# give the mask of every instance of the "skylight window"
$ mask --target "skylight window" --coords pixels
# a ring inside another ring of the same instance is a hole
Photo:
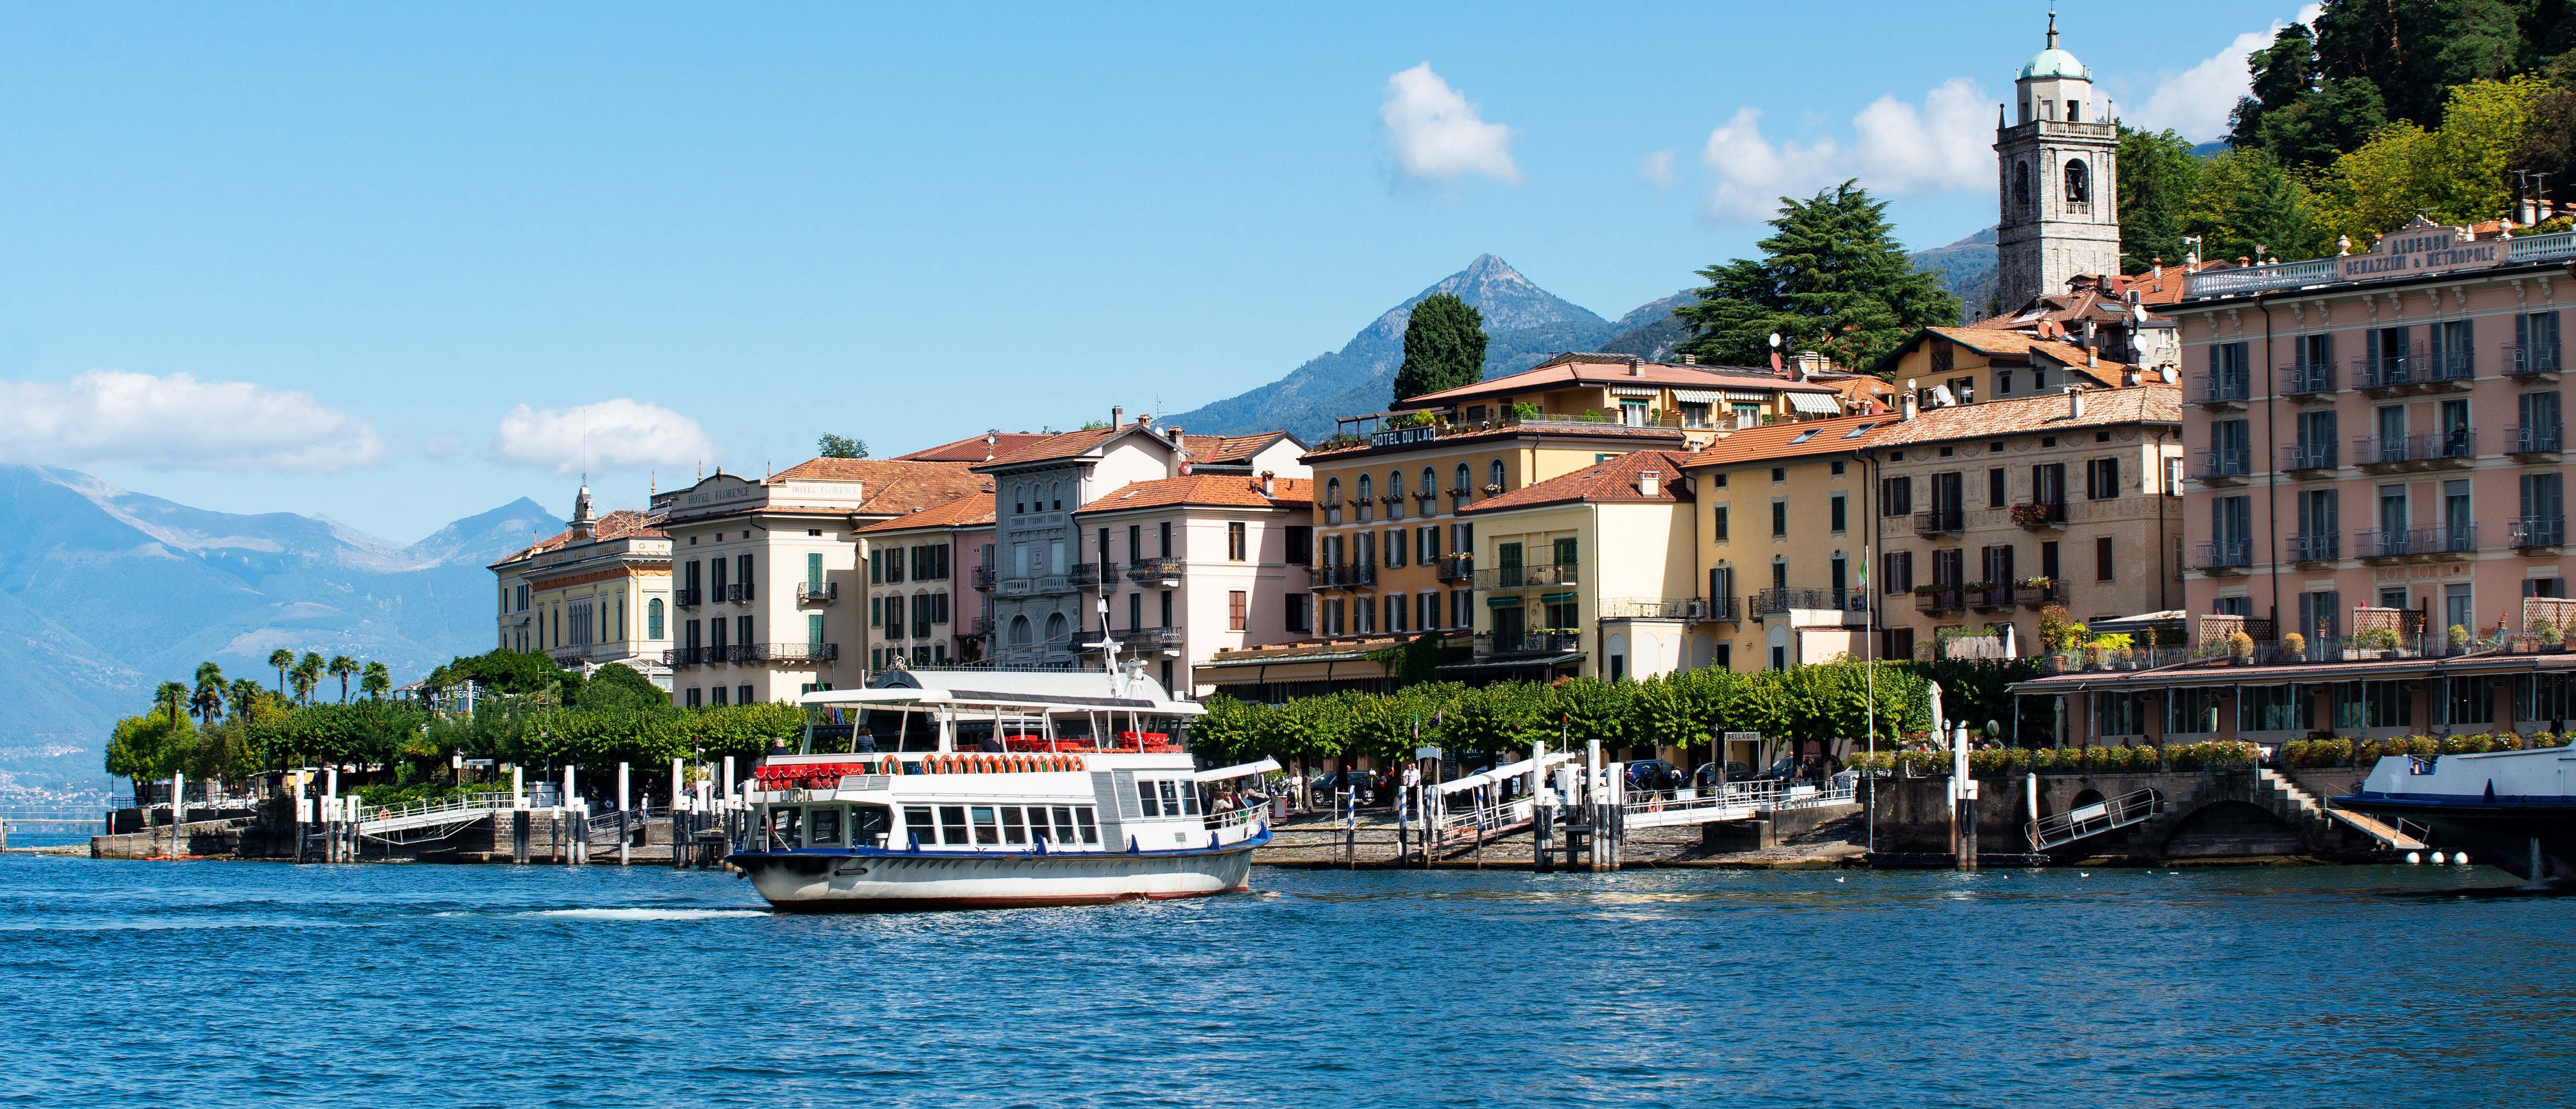
[[[1811,429],[1801,433],[1789,441],[1787,445],[1796,445],[1804,443],[1815,436],[1819,431]]]
[[[1871,423],[1863,423],[1858,425],[1841,437],[1846,440],[1860,437],[1875,425]]]

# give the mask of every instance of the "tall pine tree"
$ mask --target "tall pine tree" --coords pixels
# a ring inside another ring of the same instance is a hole
[[[1418,302],[1411,311],[1403,340],[1404,360],[1394,379],[1392,403],[1399,404],[1412,397],[1475,383],[1482,379],[1487,337],[1482,327],[1482,313],[1450,293],[1435,293]]]
[[[1963,305],[1932,273],[1917,272],[1884,217],[1885,205],[1848,181],[1805,202],[1784,197],[1773,235],[1756,244],[1764,255],[1759,261],[1740,259],[1698,271],[1711,284],[1696,291],[1700,302],[1674,310],[1695,335],[1678,349],[1717,364],[1758,365],[1767,363],[1769,334],[1780,334],[1784,352],[1820,351],[1842,367],[1869,367],[1919,327],[1957,324]]]

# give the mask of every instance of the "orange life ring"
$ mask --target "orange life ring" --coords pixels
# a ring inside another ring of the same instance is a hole
[[[974,773],[991,773],[996,771],[995,759],[992,755],[979,754],[971,756],[974,766]]]
[[[889,754],[880,761],[879,773],[890,776],[900,775],[903,771],[900,759],[893,755]]]
[[[959,770],[955,756],[951,754],[943,754],[935,757],[935,761],[939,767],[939,772],[944,774],[955,773]]]
[[[1068,756],[1069,765],[1067,769],[1072,772],[1083,772],[1085,765],[1085,759],[1079,755]]]

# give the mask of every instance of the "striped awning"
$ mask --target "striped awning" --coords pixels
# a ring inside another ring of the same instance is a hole
[[[1723,391],[1724,398],[1729,401],[1768,402],[1771,398],[1771,393],[1763,391],[1739,390],[1730,389]]]
[[[1842,414],[1841,407],[1834,394],[1820,393],[1792,392],[1788,396],[1792,409],[1800,413],[1828,416],[1838,416]]]
[[[1720,391],[1701,389],[1682,389],[1676,388],[1671,391],[1678,403],[1715,404],[1722,399]]]
[[[1614,396],[1626,398],[1654,398],[1660,396],[1662,390],[1651,387],[1612,387],[1610,391]]]

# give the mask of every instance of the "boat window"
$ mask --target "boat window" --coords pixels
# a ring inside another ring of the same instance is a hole
[[[963,845],[970,842],[967,827],[965,806],[941,806],[939,810],[942,829],[942,844]]]
[[[1014,806],[1009,806],[1001,808],[1001,818],[1003,842],[1007,844],[1019,845],[1028,843],[1026,830],[1024,826],[1022,808]]]
[[[1202,804],[1196,782],[1182,783],[1181,792],[1183,807],[1183,814],[1187,816],[1202,816]]]
[[[974,843],[981,845],[1000,844],[995,808],[986,806],[977,806],[972,809],[974,832]]]
[[[892,813],[889,807],[881,805],[859,805],[852,808],[849,833],[852,846],[884,848],[890,846],[888,840],[892,831]],[[924,814],[926,824],[927,816],[926,810]]]
[[[1160,815],[1155,789],[1153,781],[1139,781],[1135,782],[1139,804],[1141,818],[1154,818]]]
[[[799,845],[798,836],[802,810],[795,807],[779,807],[771,810],[771,823],[770,830],[774,847],[793,848]]]
[[[938,842],[932,816],[932,809],[927,806],[906,806],[905,813],[909,846],[930,845]]]
[[[1157,783],[1161,792],[1163,814],[1167,816],[1179,816],[1184,814],[1180,803],[1179,792],[1175,782],[1167,780]]]
[[[1068,844],[1078,842],[1074,824],[1072,807],[1058,806],[1052,809],[1054,830],[1053,842],[1060,844]]]
[[[1081,843],[1088,844],[1096,844],[1100,843],[1094,816],[1094,810],[1090,807],[1078,807],[1074,813]]]
[[[841,809],[831,806],[818,806],[811,809],[806,832],[806,842],[810,845],[838,845],[841,841]]]

